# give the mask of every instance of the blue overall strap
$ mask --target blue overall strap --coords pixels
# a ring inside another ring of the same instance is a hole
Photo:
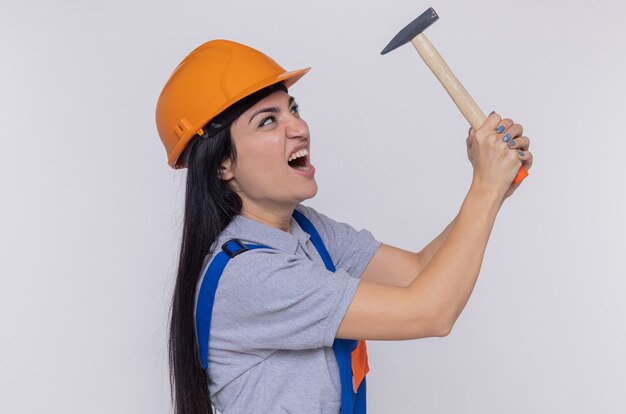
[[[225,267],[230,259],[246,251],[261,248],[269,248],[268,246],[251,244],[243,244],[239,239],[231,239],[222,245],[222,251],[215,256],[207,270],[200,288],[195,312],[196,330],[201,364],[204,370],[208,368],[208,345],[211,321],[211,316],[216,292],[219,281]]]
[[[353,388],[351,354],[358,344],[358,340],[336,339],[333,344],[333,348],[339,369],[341,388],[341,414],[366,414],[366,380],[364,377],[356,393],[354,393]],[[319,234],[313,225],[303,214],[294,209],[293,217],[303,230],[308,233],[313,244],[320,255],[327,269],[332,272],[336,270],[331,257],[326,248]]]

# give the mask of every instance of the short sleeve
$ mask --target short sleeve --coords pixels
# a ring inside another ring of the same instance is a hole
[[[353,277],[359,278],[382,243],[376,239],[371,232],[365,229],[357,230],[349,224],[336,221],[318,212],[310,207],[302,205],[298,205],[297,209],[309,219],[317,230],[333,261],[337,269],[343,269]]]
[[[212,337],[216,334],[217,341],[230,347],[237,347],[238,351],[249,351],[263,349],[284,349],[298,350],[332,346],[336,333],[357,289],[358,280],[340,269],[333,273],[305,257],[299,257],[275,250],[257,249],[238,256],[235,260],[229,261],[219,282],[212,317]]]

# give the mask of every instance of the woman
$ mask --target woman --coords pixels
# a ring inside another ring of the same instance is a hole
[[[182,247],[172,307],[170,338],[170,364],[176,414],[212,412],[211,401],[222,413],[334,413],[365,413],[365,374],[369,371],[364,339],[399,340],[448,335],[472,291],[495,218],[502,203],[518,186],[511,184],[521,164],[530,169],[533,158],[521,126],[492,112],[478,131],[471,130],[467,142],[468,156],[473,166],[473,182],[458,215],[440,235],[417,254],[377,242],[370,232],[334,221],[301,203],[318,192],[310,156],[310,136],[307,124],[299,115],[297,101],[286,90],[310,69],[288,72],[263,53],[235,42],[216,40],[201,45],[182,61],[165,85],[157,106],[157,125],[171,167],[188,169]]]

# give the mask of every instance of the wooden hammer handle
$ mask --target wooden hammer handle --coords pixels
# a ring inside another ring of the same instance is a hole
[[[471,96],[459,81],[436,49],[426,37],[423,32],[415,37],[411,41],[417,51],[427,65],[443,86],[466,119],[475,130],[479,128],[485,120],[486,116]],[[513,182],[516,184],[520,182],[529,175],[523,165],[518,172]]]

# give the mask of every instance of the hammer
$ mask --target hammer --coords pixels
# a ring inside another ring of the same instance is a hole
[[[380,53],[385,54],[410,41],[424,61],[446,90],[466,119],[474,129],[478,129],[487,117],[471,96],[455,76],[439,53],[422,32],[439,19],[437,12],[431,7],[402,29]],[[513,182],[516,185],[529,175],[523,165],[519,170]]]

